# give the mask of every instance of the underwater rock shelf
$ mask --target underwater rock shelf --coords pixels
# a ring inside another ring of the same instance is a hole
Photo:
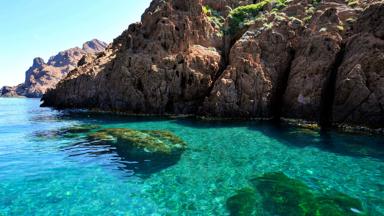
[[[267,173],[262,176],[250,180],[252,187],[243,188],[237,192],[238,193],[227,200],[227,207],[231,215],[238,216],[260,215],[260,212],[257,212],[260,206],[272,215],[297,216],[343,216],[366,215],[363,210],[363,207],[360,201],[345,194],[338,192],[317,193],[312,191],[309,187],[302,182],[298,180],[290,178],[281,172],[276,172],[272,173]]]
[[[109,153],[113,152],[117,154],[120,160],[126,164],[126,169],[132,171],[136,174],[142,174],[146,175],[154,173],[171,166],[175,164],[179,161],[182,154],[187,148],[187,144],[180,138],[171,132],[160,130],[136,130],[124,128],[103,128],[99,125],[77,125],[66,128],[62,128],[57,130],[40,132],[35,134],[35,138],[42,139],[56,139],[58,140],[64,138],[82,138],[82,141],[72,144],[68,149],[74,146],[98,146],[102,145],[107,147],[108,151],[103,153]]]
[[[108,129],[105,129],[89,134],[88,138],[92,140],[98,141],[115,146],[117,148],[124,148],[130,152],[133,157],[144,157],[158,155],[180,155],[186,148],[186,143],[184,142],[178,137],[170,132],[166,131],[154,130],[143,130],[143,131],[121,128],[112,128]]]

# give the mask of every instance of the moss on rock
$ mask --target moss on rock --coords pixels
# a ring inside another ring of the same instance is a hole
[[[251,180],[251,181],[260,193],[263,199],[263,205],[265,209],[272,213],[280,215],[293,216],[298,216],[313,215],[314,205],[314,195],[310,191],[307,185],[299,181],[290,178],[283,173],[279,172],[274,173],[268,173],[260,177]]]
[[[250,212],[257,212],[257,203],[255,200],[260,193],[262,206],[263,210],[273,215],[296,216],[335,216],[342,215],[346,216],[365,215],[362,204],[359,200],[339,192],[330,192],[319,194],[312,191],[307,185],[300,181],[290,178],[281,172],[275,172],[271,173],[267,173],[262,176],[252,179],[251,182],[255,189],[250,189],[240,190],[238,194],[228,199],[227,206],[231,215],[252,215]]]
[[[363,212],[363,207],[360,201],[359,200],[348,196],[342,193],[338,192],[328,194],[319,196],[316,199],[316,203],[318,207],[316,211],[316,215],[327,216],[332,216],[343,215],[347,216],[360,215],[365,215]]]
[[[227,200],[227,208],[232,216],[246,216],[255,215],[255,207],[257,204],[257,197],[254,189],[250,187],[239,190],[237,194],[231,197]]]
[[[102,127],[99,125],[87,124],[83,124],[85,125],[78,125],[69,127],[62,130],[63,132],[68,133],[87,133],[100,128]]]
[[[103,129],[89,134],[88,138],[93,145],[99,144],[113,146],[112,151],[117,153],[119,160],[130,163],[124,163],[124,168],[135,173],[143,177],[147,177],[148,175],[159,171],[175,164],[178,162],[182,154],[187,149],[187,144],[180,138],[168,131],[156,130],[137,130],[122,128],[111,128],[107,129]]]
[[[105,142],[109,144],[117,147],[121,147],[132,153],[132,155],[142,156],[155,154],[164,155],[181,154],[186,148],[186,143],[178,137],[172,133],[168,131],[152,130],[154,131],[144,130],[136,130],[121,128],[111,128],[105,129],[89,134],[89,138],[93,140],[97,140]]]
[[[225,18],[222,16],[221,16],[219,12],[211,8],[207,5],[206,5],[204,6],[203,7],[203,13],[205,14],[212,25],[218,32],[218,35],[221,36],[223,35],[223,27],[225,22]]]
[[[245,27],[249,26],[261,13],[261,12],[265,11],[268,5],[272,4],[271,7],[274,10],[278,10],[285,7],[287,1],[285,0],[264,0],[255,4],[251,4],[243,6],[238,7],[234,9],[229,13],[228,18],[228,28],[229,26],[228,32],[229,34],[234,35],[240,30]]]

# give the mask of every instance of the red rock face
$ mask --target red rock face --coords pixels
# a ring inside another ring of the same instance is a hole
[[[341,36],[337,31],[337,27],[340,23],[337,14],[337,10],[333,9],[327,9],[320,17],[314,25],[315,28],[304,35],[300,39],[299,45],[296,49],[295,57],[292,63],[285,93],[283,99],[283,117],[290,118],[311,120],[312,121],[319,121],[321,117],[322,93],[327,86],[327,82],[332,72],[332,68],[335,64],[336,58],[340,51],[342,40]]]
[[[202,7],[206,5],[225,19],[232,8],[256,2],[250,1],[171,0],[154,0],[142,17],[142,22],[131,25],[106,51],[97,56],[86,56],[79,62],[79,67],[74,70],[52,90],[43,97],[44,106],[79,108],[94,108],[132,113],[167,114],[194,114],[216,117],[269,118],[291,118],[315,121],[327,126],[332,123],[365,125],[375,127],[384,127],[382,78],[383,74],[383,11],[384,3],[361,1],[359,5],[349,6],[342,0],[329,0],[318,3],[311,1],[291,1],[283,8],[276,9],[276,5],[272,2],[252,20],[239,24],[240,31],[235,33],[236,37],[228,36],[228,25],[221,29],[213,21],[212,14],[205,14]]]
[[[50,92],[47,96],[61,99],[53,102],[52,106],[97,107],[103,109],[122,110],[130,112],[160,114],[169,113],[186,114],[195,113],[197,109],[210,89],[221,64],[221,55],[217,49],[220,45],[220,39],[217,35],[215,30],[202,11],[201,1],[195,0],[175,0],[171,1],[154,1],[144,14],[141,23],[134,24],[118,38],[114,42],[112,48],[106,51],[104,56],[99,57],[95,62],[84,66],[69,75],[66,81],[59,83],[58,90]],[[84,90],[79,90],[78,86],[81,82]],[[44,101],[49,104],[51,101],[45,99]]]
[[[355,34],[346,41],[344,59],[338,71],[336,83],[335,100],[333,112],[333,118],[335,122],[342,124],[350,124],[380,127],[384,127],[384,15],[384,4],[373,4],[364,12],[360,15],[355,25]]]
[[[298,31],[302,28],[301,23],[295,26],[289,21],[288,17],[283,17],[279,20],[273,16],[269,18],[274,25],[271,27],[260,27],[261,23],[254,26],[248,31],[235,43],[230,52],[229,63],[222,75],[218,78],[210,95],[205,101],[203,108],[203,113],[223,117],[251,117],[272,118],[279,100],[279,87],[281,86],[290,66],[290,62],[293,57],[293,43]]]

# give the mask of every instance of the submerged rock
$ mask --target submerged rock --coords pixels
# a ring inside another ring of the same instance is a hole
[[[346,216],[365,215],[362,205],[360,201],[345,194],[338,192],[328,192],[324,194],[315,193],[304,183],[295,179],[290,178],[281,172],[276,172],[272,173],[267,173],[260,177],[255,178],[250,181],[254,187],[251,189],[247,188],[239,191],[236,195],[228,199],[227,206],[232,216],[233,215],[254,215],[258,208],[256,199],[260,196],[260,201],[262,204],[262,209],[272,215],[297,216],[335,216],[342,215]]]
[[[84,133],[91,132],[93,130],[98,129],[102,126],[98,125],[76,125],[78,126],[73,126],[63,129],[62,131],[66,133]]]
[[[339,192],[335,192],[335,193],[323,195],[316,198],[317,206],[318,204],[317,208],[316,215],[335,215],[333,216],[342,215],[365,215],[362,210],[363,209],[362,205],[360,201],[354,198],[352,198],[346,195]]]
[[[91,139],[105,142],[118,147],[120,146],[129,149],[130,153],[139,157],[144,156],[159,154],[160,155],[174,155],[181,154],[186,148],[186,144],[179,138],[170,132],[166,131],[153,131],[145,130],[141,131],[128,129],[118,128],[111,128],[98,131],[89,135]]]
[[[136,130],[121,128],[108,128],[110,129],[105,129],[89,134],[88,137],[94,143],[96,142],[100,144],[113,146],[116,152],[123,161],[127,161],[126,168],[139,174],[150,174],[158,171],[175,164],[180,159],[181,155],[187,148],[187,144],[181,139],[169,131],[153,130]]]
[[[275,173],[268,173],[260,177],[250,180],[255,187],[260,193],[262,197],[263,206],[265,210],[274,214],[280,215],[291,216],[298,216],[311,215],[314,208],[314,197],[307,186],[303,183],[299,181],[290,178],[282,173],[279,172]]]
[[[76,149],[93,149],[88,152],[92,157],[107,154],[116,153],[118,157],[119,168],[126,170],[130,173],[139,174],[144,177],[173,165],[178,162],[182,154],[187,148],[187,144],[180,138],[174,134],[168,131],[158,130],[137,130],[122,128],[115,128],[101,129],[101,125],[75,125],[70,127],[47,131],[36,132],[32,137],[42,140],[53,140],[65,139],[73,142],[68,146],[62,148],[63,151],[69,150],[70,152]]]
[[[34,134],[35,137],[41,139],[51,139],[70,138],[75,138],[90,132],[97,129],[100,129],[101,125],[85,124],[83,125],[76,125],[56,130],[46,131],[41,131]]]
[[[227,200],[227,207],[230,213],[230,215],[237,216],[246,216],[255,215],[255,207],[257,204],[257,196],[254,189],[252,188],[246,188],[239,190],[237,194],[231,197]]]

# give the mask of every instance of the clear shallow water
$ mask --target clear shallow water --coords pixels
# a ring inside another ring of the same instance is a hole
[[[30,99],[0,99],[0,215],[228,215],[226,200],[235,194],[237,190],[249,185],[249,179],[270,172],[281,171],[293,178],[303,181],[315,191],[337,190],[361,200],[369,215],[384,215],[384,137],[344,134],[333,132],[324,134],[314,131],[289,127],[278,127],[267,123],[247,122],[230,123],[220,122],[208,122],[180,119],[132,118],[84,114],[70,114],[39,107],[39,101]],[[50,138],[43,139],[36,135],[79,124],[97,124],[107,128],[128,128],[144,130],[168,130],[179,136],[188,144],[188,148],[176,164],[145,176],[134,174],[131,161],[124,160],[112,146],[90,144],[84,137]]]

